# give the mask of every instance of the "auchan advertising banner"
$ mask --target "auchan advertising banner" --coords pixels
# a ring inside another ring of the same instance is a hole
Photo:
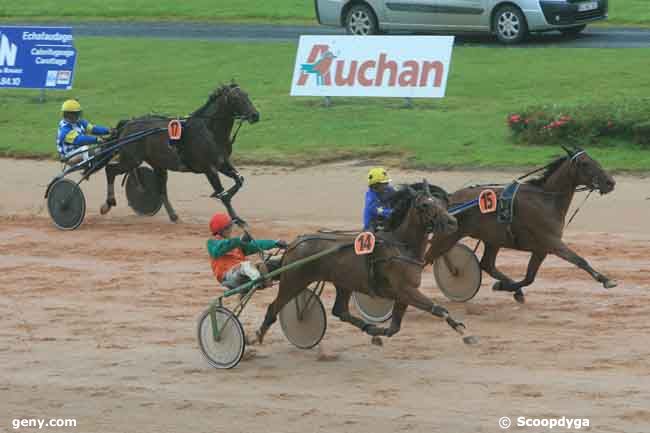
[[[291,90],[291,96],[359,96],[370,97],[439,98],[444,97],[450,65],[454,38],[446,36],[301,36],[297,53]]]

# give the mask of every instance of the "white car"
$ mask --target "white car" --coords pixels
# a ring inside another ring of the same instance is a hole
[[[359,35],[371,35],[394,30],[420,32],[424,31],[465,32],[485,32],[494,33],[501,42],[508,44],[520,42],[531,32],[558,30],[564,33],[575,35],[581,32],[588,23],[606,19],[608,15],[608,0],[355,0],[315,0],[316,14],[319,23],[324,25],[345,27],[350,34]]]

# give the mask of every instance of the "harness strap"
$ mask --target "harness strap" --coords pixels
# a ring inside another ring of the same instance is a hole
[[[408,256],[403,255],[399,254],[401,255],[392,256],[373,260],[375,262],[373,263],[378,263],[385,262],[393,260],[397,260],[422,267],[424,267],[426,263],[425,262]]]

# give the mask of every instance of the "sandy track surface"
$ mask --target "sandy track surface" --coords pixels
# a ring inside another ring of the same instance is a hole
[[[200,356],[195,338],[196,318],[219,290],[212,277],[204,248],[207,218],[219,206],[209,198],[208,182],[197,176],[171,174],[171,196],[183,223],[170,224],[163,213],[153,218],[136,218],[129,210],[122,192],[118,192],[118,207],[107,217],[97,215],[104,188],[102,176],[82,186],[90,208],[85,222],[75,233],[55,230],[42,207],[43,187],[57,171],[56,163],[0,160],[0,197],[0,431],[10,431],[13,418],[77,418],[78,428],[47,431],[104,432],[360,432],[498,432],[497,420],[503,416],[589,418],[592,432],[647,432],[650,421],[650,288],[647,182],[638,178],[618,177],[618,188],[612,195],[590,201],[567,234],[567,240],[597,268],[621,283],[609,292],[571,265],[554,258],[547,260],[523,307],[506,294],[492,292],[488,276],[476,298],[467,304],[449,304],[435,287],[430,269],[426,270],[422,289],[464,319],[481,344],[468,348],[445,324],[420,311],[408,310],[401,333],[379,347],[370,345],[368,337],[330,317],[324,344],[339,355],[334,362],[318,362],[316,352],[296,350],[285,340],[279,327],[273,327],[264,345],[254,348],[236,370],[212,370]],[[249,219],[258,237],[289,238],[317,227],[358,227],[366,166],[350,163],[299,170],[246,168],[247,184],[235,201],[238,211]],[[506,181],[513,173],[468,172],[393,172],[393,179],[415,180],[424,176],[452,190],[470,181]],[[275,288],[258,294],[242,317],[248,332],[258,327]],[[498,260],[504,271],[521,277],[528,256],[507,251]],[[323,296],[329,310],[334,295],[330,288]],[[549,429],[512,427],[512,431],[545,431]]]

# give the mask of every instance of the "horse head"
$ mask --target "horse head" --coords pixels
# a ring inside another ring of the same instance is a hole
[[[409,228],[417,226],[422,227],[426,233],[435,233],[439,234],[452,233],[457,230],[458,226],[457,220],[447,212],[447,201],[432,194],[429,186],[426,182],[422,184],[407,185],[400,189],[389,199],[389,203],[393,209],[393,212],[387,223],[387,227],[389,231],[395,230],[399,227],[405,225]]]
[[[245,120],[252,124],[258,122],[260,119],[260,114],[250,99],[248,94],[237,84],[233,82],[231,84],[222,86],[217,89],[210,95],[209,102],[216,102],[220,100],[224,101],[227,113],[235,118]]]
[[[593,190],[597,190],[602,194],[606,194],[614,190],[616,183],[612,176],[603,169],[599,162],[589,156],[584,149],[577,148],[571,149],[561,146],[567,153],[569,157],[572,172],[575,177],[576,186],[585,186]]]
[[[427,233],[444,234],[450,234],[458,230],[458,223],[455,217],[448,213],[447,208],[447,203],[444,199],[434,196],[426,179],[423,182],[424,190],[417,193],[414,198],[413,207],[417,213],[421,223],[425,225]]]

